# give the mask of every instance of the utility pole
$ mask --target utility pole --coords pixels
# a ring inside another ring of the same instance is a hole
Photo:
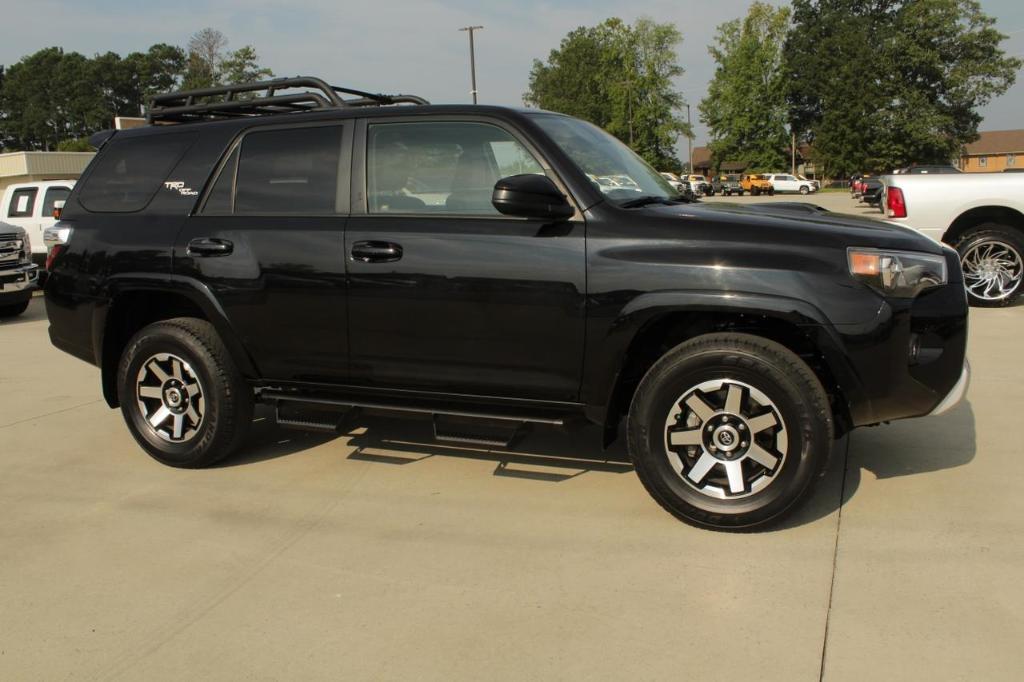
[[[693,163],[693,149],[692,145],[693,141],[691,121],[691,105],[687,103],[686,105],[687,113],[687,122],[689,130],[687,135],[688,141],[688,174],[694,174]]]
[[[483,26],[468,26],[457,29],[460,31],[467,31],[469,35],[470,55],[471,79],[471,92],[473,100],[473,104],[477,104],[477,91],[475,67],[474,31],[483,29]]]

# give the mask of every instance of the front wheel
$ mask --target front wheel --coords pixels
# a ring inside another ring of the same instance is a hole
[[[132,434],[147,453],[160,462],[174,467],[197,468],[211,465],[227,456],[241,444],[251,422],[253,403],[252,392],[235,366],[225,346],[210,323],[195,318],[177,318],[151,324],[138,332],[127,344],[118,367],[118,394],[122,413]]]
[[[1021,295],[1024,276],[1024,234],[1010,227],[992,223],[979,226],[965,233],[955,246],[960,256],[969,303],[981,307],[1001,307],[1010,305]]]
[[[799,357],[776,342],[745,334],[722,333],[701,336],[681,344],[662,357],[645,375],[633,398],[628,417],[629,449],[636,471],[645,488],[663,508],[685,522],[702,527],[725,530],[751,530],[775,523],[804,500],[825,469],[833,440],[833,420],[827,396],[817,377]]]
[[[798,192],[802,195],[807,195],[811,192],[810,191],[809,187],[805,186],[801,186]]]

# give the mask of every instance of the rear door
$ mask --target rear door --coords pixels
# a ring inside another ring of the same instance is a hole
[[[258,126],[248,130],[230,146],[207,196],[179,234],[175,250],[175,275],[194,279],[210,289],[263,378],[280,381],[340,383],[347,378],[347,329],[344,233],[348,203],[351,136],[351,123],[331,122],[327,124]]]
[[[407,118],[369,120],[357,134],[353,211],[346,233],[346,252],[350,281],[349,307],[352,382],[379,388],[568,401],[578,397],[585,323],[585,224],[581,217],[562,224],[503,216],[490,203],[494,183],[502,177],[524,173],[554,174],[540,155],[516,131],[499,122],[471,117],[419,118],[414,122]]]

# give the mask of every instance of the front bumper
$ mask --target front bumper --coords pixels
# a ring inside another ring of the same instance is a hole
[[[958,381],[946,396],[929,414],[929,416],[936,416],[946,413],[959,403],[964,397],[969,386],[971,373],[969,362],[965,359],[962,371]]]
[[[38,286],[39,266],[33,263],[29,264],[22,264],[12,267],[4,266],[0,271],[0,298],[6,297],[13,294],[28,294]]]

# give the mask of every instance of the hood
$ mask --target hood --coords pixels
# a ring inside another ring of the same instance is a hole
[[[908,227],[872,218],[832,212],[811,203],[796,201],[746,204],[693,202],[689,204],[667,205],[651,205],[640,210],[654,217],[704,220],[718,229],[725,230],[732,226],[744,230],[755,230],[759,240],[767,241],[776,235],[784,242],[795,238],[831,246],[851,246],[898,249],[942,254],[941,244]]]
[[[22,227],[3,222],[0,222],[0,234],[7,235],[13,234],[19,237],[24,237],[26,233]]]

